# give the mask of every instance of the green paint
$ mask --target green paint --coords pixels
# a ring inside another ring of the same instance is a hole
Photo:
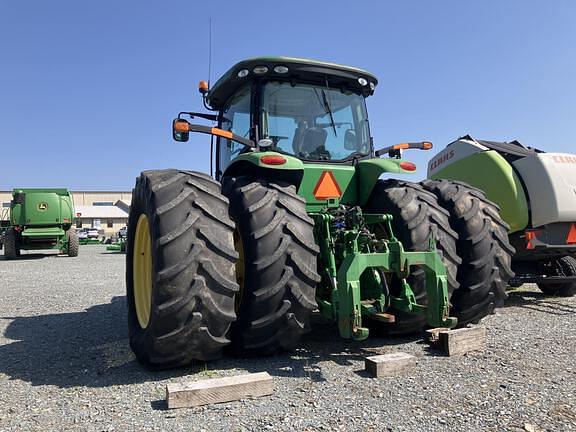
[[[306,163],[304,166],[304,175],[297,193],[306,199],[307,207],[308,211],[317,211],[327,206],[326,200],[317,200],[314,195],[314,191],[323,173],[327,171],[331,172],[342,193],[341,198],[334,203],[351,204],[357,202],[357,184],[356,171],[354,166],[344,165],[313,163]]]
[[[446,271],[433,241],[429,246],[429,250],[421,252],[405,252],[401,243],[395,238],[390,224],[391,216],[373,214],[365,216],[359,208],[349,211],[344,218],[330,214],[329,208],[319,213],[310,213],[311,217],[315,220],[315,237],[321,251],[319,268],[324,278],[317,291],[317,302],[322,315],[337,320],[340,336],[360,341],[369,337],[369,329],[363,326],[363,316],[371,316],[377,319],[390,305],[409,313],[425,316],[429,325],[436,327],[452,327],[456,325],[456,319],[449,317],[449,298]],[[417,304],[415,296],[406,280],[412,266],[418,265],[425,270],[428,305]],[[397,296],[390,296],[378,274],[377,269],[387,274],[394,273],[401,282],[402,288]],[[387,232],[386,239],[376,239],[367,233],[366,228],[375,224],[382,224]]]
[[[380,176],[385,173],[414,173],[401,168],[399,159],[377,158],[350,161],[346,163],[308,162],[289,155],[268,151],[261,152],[258,147],[238,156],[227,166],[223,177],[249,175],[256,179],[264,177],[281,182],[292,182],[306,202],[306,210],[315,222],[314,237],[319,248],[318,271],[322,278],[316,289],[317,304],[323,316],[336,321],[342,337],[363,340],[370,334],[363,324],[365,316],[378,320],[390,319],[385,313],[392,306],[405,312],[425,316],[430,326],[452,327],[457,323],[449,315],[449,299],[446,271],[433,241],[426,252],[406,252],[392,231],[390,214],[363,214],[361,207],[367,203]],[[368,97],[373,93],[377,80],[375,76],[361,69],[308,59],[281,57],[260,57],[241,61],[228,70],[207,93],[205,101],[222,114],[224,107],[240,91],[250,85],[256,95],[265,80],[281,80],[316,84],[320,90],[331,85]],[[410,286],[406,281],[412,266],[421,266],[426,274],[427,305],[418,304]],[[326,172],[330,173],[339,187],[341,196],[318,200],[314,193],[321,177]],[[262,118],[263,111],[257,98],[252,100],[250,116],[251,135],[255,141],[258,135],[266,136],[265,127],[255,120]],[[386,285],[392,273],[401,285],[393,297]],[[261,160],[267,156],[283,157],[285,162],[278,165],[267,164]],[[276,65],[289,68],[282,73],[274,71]],[[254,72],[256,66],[264,71],[258,77]],[[303,110],[300,114],[303,121],[307,113]],[[314,119],[305,119],[312,125]],[[379,238],[377,233],[383,233],[383,237]]]
[[[10,225],[19,229],[19,247],[23,250],[54,249],[67,250],[67,244],[66,231],[71,228],[75,215],[71,194],[65,189],[14,189],[12,195],[13,197],[10,210]]]
[[[400,163],[404,161],[400,159],[390,159],[375,158],[359,161],[357,168],[359,176],[359,186],[358,201],[360,205],[366,204],[379,177],[384,173],[393,173],[412,174],[417,171],[407,171],[401,168]]]
[[[248,162],[259,167],[272,170],[304,170],[304,165],[302,161],[296,157],[271,151],[266,151],[262,152],[253,152],[241,154],[233,160],[227,168],[229,171],[231,167],[241,162]],[[281,165],[274,165],[266,164],[261,161],[261,158],[266,156],[278,156],[282,157],[287,161]]]
[[[528,205],[522,184],[510,164],[499,154],[495,151],[480,152],[456,162],[437,172],[432,179],[451,179],[465,182],[484,191],[488,199],[496,203],[500,207],[502,219],[509,225],[511,233],[525,229],[528,225],[529,217]]]

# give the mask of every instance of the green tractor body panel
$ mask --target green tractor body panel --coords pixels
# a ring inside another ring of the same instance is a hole
[[[321,164],[309,163],[305,165],[303,180],[298,189],[298,193],[307,200],[307,211],[319,211],[327,206],[327,201],[331,201],[332,205],[342,204],[349,205],[357,202],[357,197],[358,181],[355,167],[346,165],[344,166],[330,166],[326,164]],[[325,173],[331,173],[333,179],[341,192],[341,196],[328,199],[317,199],[315,195],[315,191]]]
[[[325,173],[331,173],[341,193],[339,198],[331,201],[330,206],[341,204],[348,205],[365,205],[378,179],[385,173],[402,174],[412,174],[416,172],[406,170],[401,167],[402,159],[388,159],[374,158],[361,160],[355,165],[319,163],[304,162],[296,157],[271,151],[266,152],[246,153],[234,159],[228,167],[225,176],[233,172],[246,172],[242,167],[247,162],[266,172],[270,178],[278,178],[279,172],[290,171],[297,171],[301,174],[295,178],[301,179],[298,183],[298,194],[306,199],[308,211],[319,210],[327,206],[327,199],[316,199],[315,191]],[[283,157],[286,162],[279,165],[271,165],[263,163],[261,159],[268,156]]]
[[[20,225],[25,227],[58,225],[62,226],[71,224],[74,217],[74,209],[72,203],[71,197],[66,189],[18,189],[13,191],[14,204],[11,206],[12,222],[15,225]],[[23,195],[23,200],[17,198]]]
[[[10,212],[10,225],[20,234],[20,249],[26,250],[47,249],[58,249],[63,250],[67,248],[66,232],[70,229],[74,220],[74,209],[71,195],[67,189],[14,189]]]
[[[433,179],[448,179],[461,181],[483,190],[488,198],[500,206],[502,219],[510,226],[510,232],[520,231],[526,228],[529,222],[529,208],[521,181],[511,165],[497,152],[490,150],[474,154],[449,165],[429,177]]]
[[[303,170],[303,162],[297,158],[289,155],[279,154],[278,152],[268,151],[264,151],[262,152],[241,154],[233,160],[231,164],[227,167],[227,172],[231,172],[239,164],[246,162],[263,169],[278,170]],[[285,159],[285,163],[278,165],[272,165],[262,162],[262,158],[267,156],[281,156]]]
[[[385,173],[402,174],[412,174],[416,172],[403,169],[400,164],[404,161],[401,159],[389,159],[374,158],[362,160],[358,163],[357,168],[359,180],[358,204],[362,205],[366,204],[375,185],[381,175]]]

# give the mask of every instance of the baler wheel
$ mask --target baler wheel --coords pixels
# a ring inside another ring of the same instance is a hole
[[[550,264],[552,268],[552,272],[551,276],[559,276],[576,277],[576,259],[571,256],[566,256],[553,260]],[[576,281],[568,282],[557,284],[538,283],[538,287],[544,294],[565,297],[571,297],[576,295]]]
[[[68,242],[67,254],[71,257],[77,257],[79,253],[79,240],[78,235],[75,229],[74,228],[70,228],[66,233]]]
[[[238,321],[232,324],[230,349],[232,354],[243,356],[269,355],[279,351],[293,349],[303,333],[309,330],[309,316],[316,307],[315,290],[320,278],[317,273],[316,258],[319,250],[314,240],[312,219],[307,215],[304,199],[297,194],[295,186],[284,183],[245,176],[224,180],[223,191],[230,200],[230,212],[238,227],[237,236],[237,250],[242,253],[239,263],[244,268],[237,268],[240,286],[240,300],[237,306]]]
[[[228,214],[228,200],[221,194],[220,184],[205,174],[171,169],[143,172],[136,181],[128,224],[126,280],[130,345],[139,361],[151,368],[157,369],[181,366],[196,360],[206,361],[218,358],[229,341],[227,337],[231,322],[235,320],[234,299],[238,286],[235,280],[234,266],[238,257],[233,241],[234,224]]]
[[[428,250],[430,239],[435,238],[437,250],[441,253],[443,263],[446,269],[450,294],[459,286],[456,278],[457,268],[461,261],[456,252],[456,246],[457,234],[450,228],[448,212],[439,205],[435,195],[423,188],[420,184],[397,180],[379,180],[375,187],[364,210],[368,213],[387,213],[393,216],[392,225],[395,236],[400,240],[406,251],[423,251]],[[394,323],[370,322],[370,326],[376,331],[391,334],[410,334],[422,331],[426,325],[425,317],[391,309],[391,313],[395,315],[396,319]],[[426,281],[424,270],[420,268],[414,268],[408,280],[418,303],[423,305],[427,304]],[[393,278],[390,284],[390,290],[393,295],[398,286],[398,281]],[[377,236],[383,236],[383,229],[376,229]]]
[[[14,229],[10,228],[5,232],[4,243],[4,255],[6,260],[10,260],[15,259],[20,256],[20,249],[18,243],[17,233]]]
[[[458,268],[458,281],[461,285],[451,298],[452,306],[451,313],[458,318],[459,325],[465,325],[469,323],[476,323],[485,316],[493,312],[494,308],[502,305],[507,297],[506,290],[508,280],[514,276],[511,267],[511,258],[515,251],[508,241],[508,225],[500,218],[499,207],[487,199],[484,192],[465,183],[451,180],[425,180],[421,184],[436,195],[440,204],[450,213],[450,225],[458,234],[457,251],[463,262]]]

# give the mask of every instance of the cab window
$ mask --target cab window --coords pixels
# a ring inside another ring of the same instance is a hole
[[[251,96],[250,87],[246,87],[233,96],[223,110],[222,113],[220,128],[232,132],[237,135],[248,138],[250,137],[250,130],[251,120],[250,116]],[[219,165],[219,170],[224,171],[231,161],[247,148],[244,145],[225,138],[218,138]]]

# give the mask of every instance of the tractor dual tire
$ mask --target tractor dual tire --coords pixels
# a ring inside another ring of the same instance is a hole
[[[576,281],[571,281],[569,282],[559,283],[555,284],[542,282],[538,283],[538,287],[544,294],[563,297],[571,297],[576,295]],[[557,258],[550,263],[552,270],[551,276],[557,276],[576,277],[576,259],[571,256],[563,256],[565,257]]]
[[[10,228],[10,229],[6,230],[4,238],[4,256],[6,260],[10,260],[15,259],[20,256],[20,250],[17,233],[14,229]]]
[[[508,280],[514,276],[511,266],[511,259],[515,251],[509,242],[508,231],[509,227],[501,218],[498,206],[486,198],[484,192],[463,182],[448,180],[425,180],[421,184],[436,195],[441,206],[450,213],[450,225],[458,234],[457,251],[463,262],[458,268],[458,281],[461,285],[451,298],[452,307],[451,314],[457,317],[459,325],[474,323],[493,312],[495,307],[502,306],[507,297],[506,290]]]
[[[67,255],[70,257],[77,257],[79,253],[79,240],[78,235],[75,229],[71,228],[66,233],[68,245],[67,250]]]
[[[312,311],[317,308],[315,297],[316,284],[320,281],[316,266],[316,258],[319,250],[314,240],[313,221],[306,213],[305,200],[296,193],[296,188],[291,184],[245,176],[224,180],[223,191],[230,201],[230,213],[237,226],[236,242],[240,257],[237,273],[240,284],[240,294],[237,309],[238,320],[232,324],[230,350],[233,355],[242,356],[268,355],[295,348],[302,334],[309,330],[309,318]]]
[[[143,172],[137,180],[133,194],[128,226],[126,278],[130,345],[139,361],[152,369],[159,369],[182,366],[195,360],[206,361],[219,358],[229,341],[227,337],[231,322],[235,320],[234,301],[238,288],[235,278],[234,267],[238,256],[233,243],[234,224],[228,214],[228,201],[221,193],[220,184],[205,174],[169,169]]]
[[[441,253],[443,263],[446,268],[449,294],[458,288],[457,275],[457,268],[461,261],[456,252],[456,245],[457,235],[450,227],[448,213],[438,204],[436,196],[423,188],[421,184],[397,180],[379,180],[375,186],[367,204],[364,210],[368,213],[392,214],[392,226],[394,234],[403,245],[405,251],[423,251],[428,250],[430,239],[435,238],[437,250]],[[394,323],[386,324],[379,323],[375,330],[382,331],[389,334],[408,334],[420,332],[427,326],[425,317],[397,310],[391,309],[396,319]],[[424,270],[420,268],[415,268],[408,280],[418,304],[427,305],[426,280]],[[390,290],[393,295],[395,287],[391,284]],[[374,328],[377,324],[371,323]]]

